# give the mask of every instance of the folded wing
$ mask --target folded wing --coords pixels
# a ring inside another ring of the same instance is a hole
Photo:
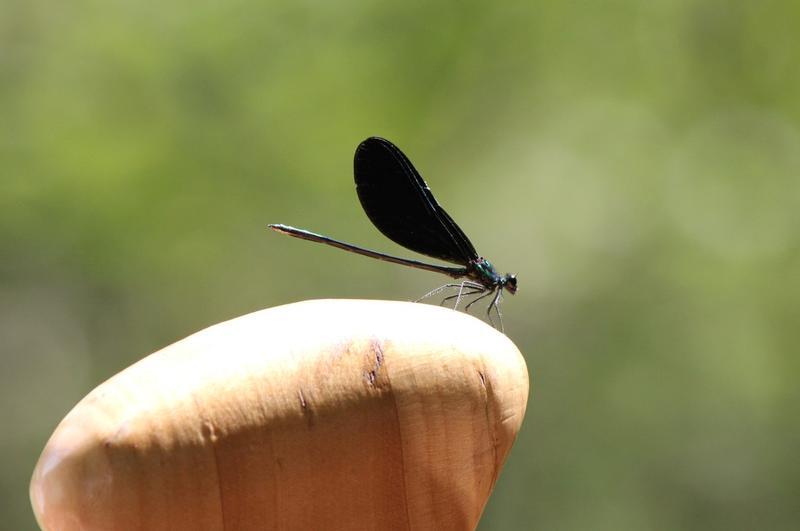
[[[428,256],[463,265],[479,256],[467,237],[440,205],[436,201],[427,185],[405,155],[389,141],[378,137],[371,137],[362,142],[355,151],[354,170],[357,193],[362,206],[372,223],[387,237],[406,248]]]

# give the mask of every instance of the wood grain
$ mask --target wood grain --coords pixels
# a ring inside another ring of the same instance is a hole
[[[383,529],[474,529],[522,422],[528,396],[528,376],[523,358],[510,340],[484,323],[465,314],[429,305],[381,301],[317,300],[268,309],[213,326],[146,357],[95,388],[61,422],[44,449],[31,481],[31,500],[40,527],[50,530]]]

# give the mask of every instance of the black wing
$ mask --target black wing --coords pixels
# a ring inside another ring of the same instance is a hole
[[[471,260],[477,259],[478,255],[469,239],[440,205],[436,201],[427,185],[405,155],[389,141],[378,137],[371,137],[361,143],[355,152],[354,169],[357,193],[363,208],[371,221],[383,234],[395,242],[418,253],[450,262],[464,265]]]

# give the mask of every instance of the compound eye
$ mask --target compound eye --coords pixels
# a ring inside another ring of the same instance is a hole
[[[507,275],[506,276],[506,287],[510,293],[514,294],[516,292],[517,288],[517,279],[515,275],[511,274]]]

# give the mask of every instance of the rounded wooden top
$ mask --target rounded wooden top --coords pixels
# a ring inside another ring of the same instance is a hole
[[[34,472],[29,492],[40,527],[55,530],[171,529],[474,529],[522,422],[528,396],[528,375],[522,355],[508,338],[474,317],[437,306],[398,302],[355,300],[315,300],[267,309],[215,325],[148,356],[95,388],[65,417],[48,442]]]

